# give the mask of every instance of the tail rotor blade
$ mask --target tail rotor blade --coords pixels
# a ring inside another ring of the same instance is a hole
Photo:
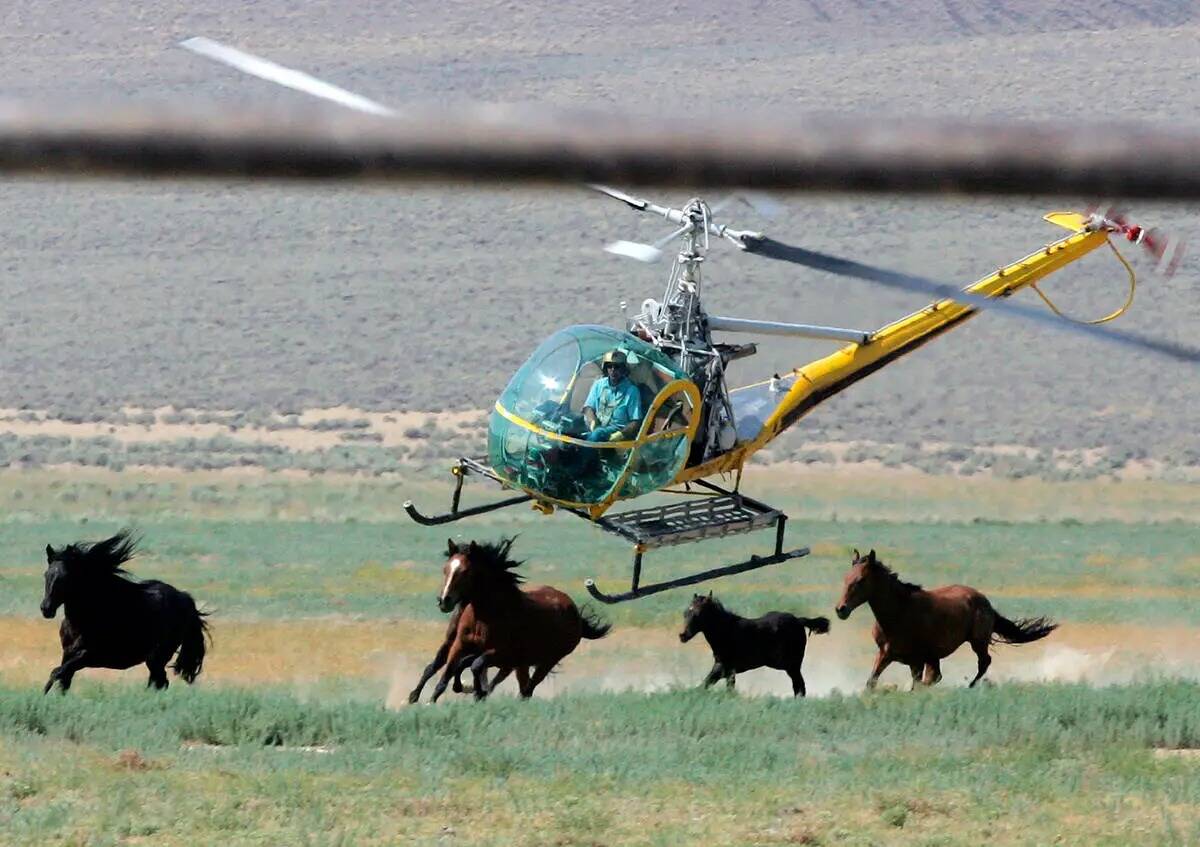
[[[1169,278],[1173,276],[1182,260],[1185,253],[1186,242],[1183,238],[1169,234],[1157,228],[1147,230],[1141,241],[1142,245],[1153,258],[1156,264],[1156,270],[1163,276]]]

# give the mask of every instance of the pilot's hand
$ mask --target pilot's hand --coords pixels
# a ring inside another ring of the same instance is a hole
[[[624,440],[625,437],[622,431],[618,430],[610,435],[608,438],[608,441],[613,442]]]

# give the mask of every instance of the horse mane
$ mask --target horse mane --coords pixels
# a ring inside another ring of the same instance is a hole
[[[704,597],[705,603],[712,611],[710,612],[719,618],[726,619],[743,620],[742,616],[729,609],[715,596],[708,595]]]
[[[876,559],[875,563],[888,578],[892,586],[902,593],[909,594],[915,593],[923,590],[921,585],[905,581],[891,568]]]
[[[718,612],[727,615],[732,614],[717,597],[710,595],[706,598],[706,603]]]
[[[524,581],[524,576],[513,570],[523,564],[525,560],[513,560],[509,555],[516,536],[503,538],[496,542],[473,543],[474,548],[471,552],[471,561],[473,565],[482,566],[492,579],[504,586],[515,588]]]
[[[61,552],[62,557],[74,566],[79,566],[105,574],[127,577],[132,575],[122,567],[136,555],[139,541],[129,529],[124,529],[111,537],[100,541],[88,543],[80,542],[68,545]]]

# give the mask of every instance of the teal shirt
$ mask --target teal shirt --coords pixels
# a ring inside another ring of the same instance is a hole
[[[639,421],[644,414],[639,388],[627,377],[623,378],[614,388],[606,376],[593,383],[584,406],[592,408],[596,414],[598,427],[610,428],[616,431],[635,421]]]

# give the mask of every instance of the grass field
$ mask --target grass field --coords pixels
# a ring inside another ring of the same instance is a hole
[[[172,691],[161,697],[94,685],[69,698],[44,698],[28,690],[0,689],[0,826],[8,843],[571,844],[1188,844],[1200,840],[1200,762],[1169,751],[1200,745],[1196,685],[1165,683],[1126,688],[1009,685],[982,691],[954,690],[803,701],[686,692],[572,696],[528,704],[513,700],[388,712],[375,705],[305,703],[287,695],[224,691]]]
[[[443,629],[434,601],[447,530],[421,529],[402,516],[401,502],[411,496],[432,506],[447,494],[441,481],[221,473],[61,471],[7,472],[0,480],[0,843],[577,844],[1200,844],[1200,597],[1195,539],[1200,487],[1149,481],[1062,483],[931,477],[912,473],[763,470],[755,489],[789,510],[791,539],[814,549],[806,559],[712,584],[731,607],[748,613],[777,608],[831,616],[851,547],[874,547],[906,577],[930,584],[961,581],[981,587],[1007,615],[1049,614],[1063,629],[1034,646],[998,648],[989,689],[963,690],[974,660],[952,658],[938,690],[859,695],[870,664],[869,614],[860,613],[810,642],[806,671],[813,698],[791,702],[783,676],[762,670],[738,678],[738,694],[693,691],[710,661],[704,644],[676,640],[686,591],[605,609],[616,625],[612,637],[583,645],[530,704],[518,702],[509,687],[486,705],[455,698],[433,707],[401,705]],[[57,659],[56,624],[38,616],[44,544],[98,537],[128,523],[146,536],[134,573],[173,581],[213,610],[214,646],[199,685],[156,696],[143,692],[144,672],[83,671],[68,697],[41,697],[40,686]],[[516,530],[530,580],[557,584],[581,600],[587,575],[614,589],[627,579],[628,551],[572,518],[517,512],[450,528],[481,539]],[[651,576],[717,563],[745,552],[746,539],[704,551],[682,548],[647,559]],[[907,672],[885,674],[886,688],[908,688]]]

